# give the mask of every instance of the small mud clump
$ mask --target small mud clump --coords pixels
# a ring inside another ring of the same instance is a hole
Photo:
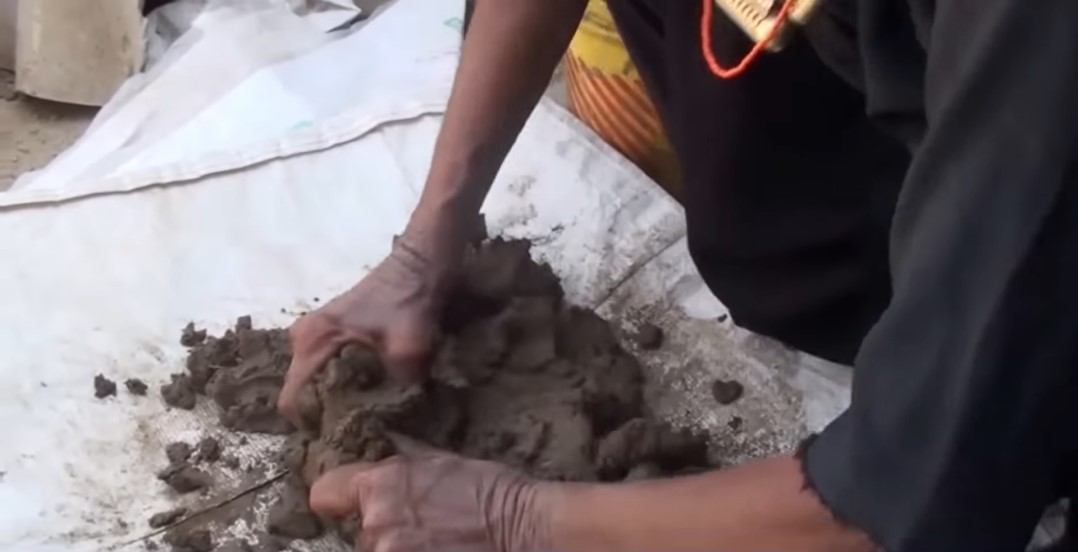
[[[190,322],[182,331],[180,341],[181,345],[188,347],[192,347],[200,344],[205,341],[207,334],[206,330],[197,330],[195,327],[193,322]]]
[[[291,539],[312,539],[321,535],[324,529],[318,517],[309,510],[306,489],[302,480],[295,478],[290,478],[286,481],[284,490],[269,511],[268,522],[268,530],[270,534]]]
[[[610,325],[592,311],[568,304],[553,270],[532,260],[527,242],[495,239],[472,245],[466,252],[458,285],[449,296],[440,326],[441,339],[432,358],[430,379],[422,385],[403,386],[387,376],[377,354],[363,346],[347,346],[319,372],[301,398],[303,429],[299,431],[277,414],[275,406],[291,357],[286,329],[255,330],[246,316],[220,337],[206,336],[190,348],[186,373],[173,376],[173,382],[210,397],[219,408],[221,425],[238,431],[288,435],[281,456],[293,476],[271,510],[268,530],[283,538],[311,538],[323,532],[322,522],[308,510],[306,489],[324,472],[350,462],[380,460],[396,453],[390,431],[466,456],[501,462],[546,480],[594,481],[669,475],[707,463],[705,440],[693,434],[676,431],[655,420],[644,406],[642,370],[634,357],[621,348]],[[181,465],[177,473],[190,474],[191,466]]]
[[[203,462],[211,463],[215,462],[221,458],[222,448],[219,441],[212,437],[206,437],[201,440],[198,445],[198,461]]]
[[[170,383],[161,387],[161,395],[167,405],[187,410],[192,410],[196,404],[196,396],[190,377],[184,374],[172,374]]]
[[[214,542],[212,536],[209,531],[204,529],[184,530],[175,529],[166,533],[164,537],[164,542],[172,547],[174,552],[212,552],[214,549]]]
[[[178,493],[183,494],[193,492],[208,487],[211,482],[210,476],[204,472],[185,463],[179,463],[171,464],[163,470],[157,474],[158,479],[162,480]]]
[[[183,517],[187,512],[187,508],[176,508],[167,511],[154,514],[149,518],[148,523],[151,528],[160,528],[165,527],[174,523]]]
[[[728,381],[722,380],[716,380],[712,385],[711,389],[713,398],[721,405],[729,405],[740,399],[744,393],[744,387],[740,382],[733,380]]]
[[[94,381],[95,397],[101,399],[116,395],[117,386],[115,382],[107,378],[101,374],[95,376]]]
[[[187,443],[180,441],[168,443],[165,449],[166,455],[171,465],[179,464],[188,460],[192,453],[192,447]]]
[[[147,384],[140,379],[132,378],[124,382],[125,386],[130,393],[137,396],[144,396],[147,394],[148,388]]]

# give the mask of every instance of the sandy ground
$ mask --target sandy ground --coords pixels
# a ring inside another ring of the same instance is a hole
[[[14,74],[0,69],[0,192],[7,190],[20,174],[43,167],[78,138],[90,123],[98,108],[82,107],[39,100],[19,95],[14,92]]]

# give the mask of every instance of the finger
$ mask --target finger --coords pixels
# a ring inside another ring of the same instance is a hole
[[[298,427],[301,425],[300,393],[304,387],[325,364],[336,354],[340,347],[340,337],[335,324],[324,315],[316,314],[303,317],[294,323],[289,333],[293,351],[293,356],[278,398],[278,411]]]
[[[433,330],[417,324],[408,323],[392,328],[386,333],[382,355],[389,374],[397,381],[408,384],[419,383],[426,379],[433,338]]]
[[[300,396],[304,388],[314,376],[332,357],[336,351],[330,347],[322,347],[314,352],[292,360],[279,395],[277,405],[278,411],[296,427],[303,427]]]
[[[372,530],[362,526],[355,537],[355,548],[356,552],[372,552],[376,547],[380,535],[378,531]]]
[[[397,531],[396,527],[372,528],[368,528],[365,524],[356,538],[356,548],[357,552],[373,552],[379,548],[379,543],[385,540],[390,533]]]
[[[332,469],[319,477],[311,487],[309,498],[310,509],[316,514],[334,517],[344,517],[351,514],[361,514],[361,503],[360,499],[363,492],[362,486],[367,483],[359,476],[377,468],[377,464],[365,463],[354,463]]]
[[[372,551],[376,552],[428,552],[427,541],[420,535],[423,531],[417,528],[409,528],[407,529],[386,531],[374,539]]]

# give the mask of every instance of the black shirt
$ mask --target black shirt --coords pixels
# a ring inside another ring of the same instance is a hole
[[[857,357],[851,407],[806,448],[804,459],[807,482],[833,512],[891,551],[1022,550],[1046,505],[1072,490],[1078,435],[1078,55],[1078,2],[1071,0],[835,0],[787,51],[764,58],[737,81],[720,81],[709,74],[699,49],[699,0],[610,0],[612,11],[655,100],[684,168],[690,250],[705,279],[742,325],[839,361]],[[731,23],[719,21],[713,39],[721,57],[732,63],[749,45]]]

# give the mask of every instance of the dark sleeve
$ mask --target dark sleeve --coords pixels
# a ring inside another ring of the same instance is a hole
[[[926,133],[904,182],[891,235],[894,299],[863,344],[856,363],[851,407],[806,448],[803,458],[807,484],[838,517],[859,528],[890,552],[1023,550],[1046,503],[1055,498],[1078,432],[1076,417],[1078,358],[1078,131],[1078,2],[1037,0],[910,0],[912,14],[934,10],[925,71]]]

